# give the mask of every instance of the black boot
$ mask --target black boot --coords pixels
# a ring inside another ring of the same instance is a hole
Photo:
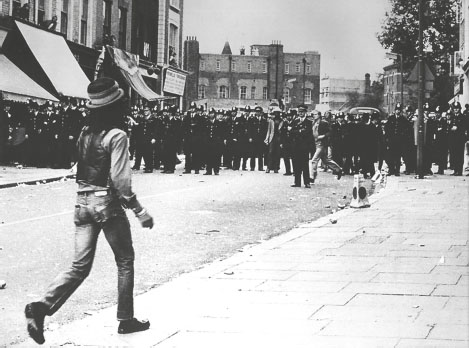
[[[25,310],[25,314],[27,322],[27,329],[30,336],[35,342],[39,344],[44,344],[45,340],[43,333],[44,329],[44,319],[47,311],[47,307],[43,303],[39,302],[34,302],[26,305]]]
[[[148,330],[150,326],[150,322],[146,320],[141,321],[135,318],[131,318],[133,319],[122,321],[121,320],[118,329],[118,333],[121,334],[125,334],[137,332],[142,331]]]

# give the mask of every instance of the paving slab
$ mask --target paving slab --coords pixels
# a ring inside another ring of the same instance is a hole
[[[116,333],[115,306],[102,310],[82,320],[57,328],[52,327],[46,332],[47,344],[74,346],[234,347],[458,347],[467,346],[469,297],[463,293],[468,290],[468,221],[460,216],[461,209],[467,210],[469,199],[460,193],[468,187],[466,182],[454,177],[434,177],[428,180],[417,180],[402,177],[388,179],[388,188],[370,197],[371,209],[345,209],[332,215],[339,223],[331,224],[328,216],[256,245],[246,247],[231,257],[211,263],[199,270],[181,276],[136,298],[136,313],[151,320],[151,329],[145,332],[123,336]]]

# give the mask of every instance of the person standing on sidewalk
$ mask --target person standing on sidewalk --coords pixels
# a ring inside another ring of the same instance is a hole
[[[321,159],[322,163],[333,171],[333,173],[337,175],[337,179],[340,180],[342,173],[342,168],[333,160],[328,152],[328,140],[330,129],[329,124],[321,119],[321,112],[315,112],[313,122],[313,135],[316,147],[316,150],[313,156],[312,163],[312,182],[314,183],[317,177],[317,169],[319,160]]]
[[[134,252],[129,222],[123,208],[124,207],[132,210],[144,228],[153,228],[153,219],[140,204],[131,188],[131,170],[130,166],[127,135],[121,128],[125,125],[124,105],[122,101],[123,91],[112,78],[99,78],[88,85],[90,117],[89,125],[83,129],[78,141],[78,155],[77,178],[78,187],[74,221],[76,226],[75,235],[75,250],[74,259],[69,270],[59,275],[50,285],[40,300],[26,305],[25,312],[28,333],[35,342],[41,344],[45,342],[43,332],[45,315],[51,316],[60,308],[90,273],[100,230],[104,231],[105,236],[113,251],[118,271],[118,295],[117,318],[119,322],[118,333],[123,334],[146,330],[151,324],[147,321],[137,320],[134,316],[133,296],[134,276]]]

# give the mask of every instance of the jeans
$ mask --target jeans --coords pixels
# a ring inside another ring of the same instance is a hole
[[[47,315],[53,315],[66,301],[90,273],[95,253],[99,233],[102,230],[114,254],[118,272],[118,297],[117,320],[133,319],[134,253],[129,222],[119,201],[116,197],[109,193],[105,196],[97,196],[92,192],[90,193],[78,193],[74,219],[76,227],[75,234],[75,245],[74,258],[70,269],[59,275],[50,285],[41,301],[49,308]]]
[[[328,153],[328,147],[322,144],[318,143],[316,143],[316,150],[313,157],[312,162],[312,173],[315,174],[317,173],[317,169],[319,160],[321,159],[323,164],[326,165],[336,173],[340,172],[342,170],[340,166],[334,161],[333,161],[331,157]]]

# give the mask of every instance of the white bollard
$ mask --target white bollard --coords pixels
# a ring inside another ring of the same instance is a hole
[[[363,176],[363,174],[356,174],[358,175],[354,175],[354,182],[352,194],[352,200],[350,204],[350,207],[355,208],[361,208],[370,207],[370,204],[368,200],[368,194],[366,189],[363,185],[363,184],[365,180]]]

